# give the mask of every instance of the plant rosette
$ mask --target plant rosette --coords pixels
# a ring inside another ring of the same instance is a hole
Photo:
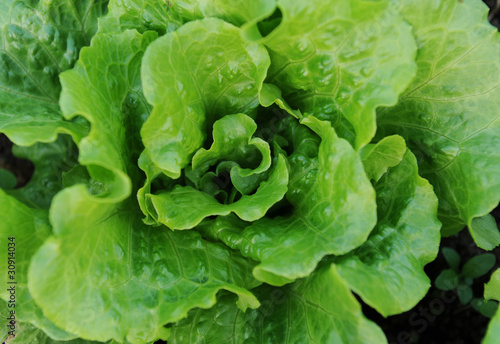
[[[171,343],[387,343],[382,330],[363,315],[358,298],[386,317],[414,308],[431,285],[422,268],[437,257],[440,235],[451,235],[467,226],[479,247],[490,250],[500,243],[500,234],[488,213],[500,202],[499,65],[483,57],[500,55],[499,33],[486,22],[487,9],[479,0],[329,1],[256,0],[248,1],[147,0],[46,1],[8,0],[0,4],[3,49],[0,53],[0,131],[16,144],[16,155],[33,161],[36,172],[24,188],[12,189],[12,181],[0,182],[0,245],[12,248],[9,259],[0,260],[2,286],[15,281],[14,300],[6,287],[0,293],[2,314],[8,319],[15,303],[15,327],[2,333],[9,343],[152,343],[160,338]]]

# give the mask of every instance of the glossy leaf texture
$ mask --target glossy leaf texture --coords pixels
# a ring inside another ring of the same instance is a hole
[[[287,191],[288,177],[288,172],[285,157],[280,155],[277,159],[276,165],[272,169],[267,180],[263,181],[253,195],[244,195],[239,199],[233,203],[227,204],[221,204],[218,200],[204,192],[188,186],[183,187],[178,185],[170,192],[166,192],[155,195],[149,195],[148,200],[154,209],[158,221],[173,229],[190,229],[196,226],[206,217],[218,215],[227,215],[233,212],[244,221],[255,221],[261,219],[271,207],[282,199]],[[192,206],[196,203],[196,207]]]
[[[230,296],[221,297],[217,304],[209,310],[195,310],[190,312],[188,318],[174,325],[169,340],[172,344],[253,343],[340,343],[387,343],[382,330],[363,316],[360,305],[338,273],[334,265],[321,268],[310,276],[280,289],[267,286],[256,289],[257,294],[262,301],[261,308],[243,313],[234,304],[234,298]]]
[[[366,1],[362,0],[340,1],[317,0],[305,2],[290,0],[279,0],[278,6],[284,16],[278,27],[263,39],[263,43],[268,47],[272,62],[267,81],[281,88],[284,98],[295,108],[300,108],[303,113],[311,114],[323,120],[330,120],[340,137],[347,139],[358,149],[370,142],[376,132],[375,113],[376,107],[396,104],[399,95],[407,86],[415,74],[416,69],[414,59],[416,47],[411,28],[390,6],[390,1]]]
[[[0,340],[6,344],[98,344],[102,342],[89,341],[77,338],[78,339],[66,340],[55,340],[46,335],[42,330],[28,323],[20,322],[15,323],[15,327],[14,330],[7,326],[11,326],[9,318],[11,314],[7,303],[0,299]],[[110,341],[106,344],[119,344],[117,341]],[[10,335],[8,331],[12,331],[15,333],[15,337]]]
[[[55,140],[58,133],[67,133],[73,135],[76,140],[84,136],[88,129],[87,123],[77,120],[70,122],[64,120],[58,105],[59,95],[61,90],[58,75],[73,66],[79,55],[80,48],[89,44],[97,29],[97,18],[105,13],[108,1],[101,0],[63,1],[53,0],[37,1],[21,0],[7,0],[0,3],[0,27],[2,31],[0,55],[0,131],[6,134],[11,140],[20,145],[31,145],[37,142],[49,142]]]
[[[78,216],[67,216],[60,218],[52,214],[51,221],[54,225],[54,236],[48,239],[32,259],[29,274],[29,288],[37,303],[43,308],[46,315],[57,324],[85,339],[104,341],[112,339],[122,342],[126,339],[131,343],[146,343],[166,336],[168,332],[163,325],[182,319],[191,308],[209,308],[216,302],[215,295],[221,288],[239,294],[239,304],[242,308],[258,306],[258,302],[252,294],[246,290],[259,285],[251,276],[252,263],[219,244],[213,244],[204,240],[194,231],[172,232],[163,227],[150,227],[143,224],[138,212],[126,201],[104,217],[97,217],[95,209],[89,209],[85,221]],[[62,203],[68,202],[63,193],[55,196],[53,209],[61,209]]]
[[[360,151],[360,155],[367,174],[370,179],[378,182],[382,176],[387,172],[388,168],[398,165],[402,160],[406,152],[406,145],[404,139],[397,135],[393,135],[384,138],[379,142],[375,144],[369,144]]]
[[[290,165],[290,179],[289,190],[286,196],[294,209],[291,215],[287,217],[265,218],[255,222],[243,230],[229,226],[218,228],[216,235],[229,246],[240,250],[242,254],[260,262],[254,270],[255,278],[273,285],[282,285],[311,273],[322,258],[330,254],[345,254],[361,245],[366,239],[376,223],[375,193],[364,171],[360,158],[347,141],[337,137],[334,130],[328,122],[323,122],[311,116],[303,120],[301,124],[296,123],[295,136],[296,143],[295,152],[289,157]],[[314,132],[304,126],[309,126]],[[318,135],[321,141],[318,145]]]
[[[423,269],[426,264],[434,260],[438,253],[440,237],[440,223],[437,219],[437,199],[430,184],[418,175],[417,162],[412,153],[407,151],[400,164],[389,169],[374,186],[377,196],[378,223],[368,240],[360,248],[348,255],[335,260],[340,274],[352,290],[357,294],[369,305],[385,316],[401,313],[414,307],[426,294],[430,286],[430,282]]]
[[[118,34],[100,34],[93,39],[91,46],[82,50],[79,61],[73,69],[60,75],[63,88],[60,102],[65,118],[70,119],[78,115],[88,120],[91,125],[91,132],[79,142],[79,163],[86,166],[91,177],[101,183],[100,198],[94,198],[95,202],[114,203],[125,199],[131,194],[132,180],[139,178],[139,172],[134,161],[138,158],[141,148],[138,132],[150,109],[142,94],[140,75],[141,60],[147,45],[156,38],[156,34],[149,32],[143,35],[133,31],[128,31]],[[68,188],[62,192],[69,194],[87,193],[84,189]],[[87,198],[83,194],[74,198]],[[79,214],[74,208],[71,213]]]
[[[241,114],[236,115],[227,115],[215,122],[213,128],[213,142],[209,150],[202,148],[197,151],[192,160],[192,167],[185,172],[187,176],[195,185],[199,185],[200,178],[208,171],[210,167],[215,165],[220,161],[224,161],[231,164],[231,176],[248,177],[254,174],[261,174],[269,169],[271,165],[271,152],[269,144],[265,141],[258,137],[253,137],[257,129],[257,125],[253,119],[248,116]],[[259,164],[254,169],[248,166]]]
[[[77,337],[58,327],[45,317],[42,311],[34,301],[27,287],[28,279],[28,267],[33,256],[37,250],[51,234],[51,228],[46,210],[38,210],[32,209],[10,196],[0,189],[0,244],[5,254],[5,259],[0,260],[0,282],[4,287],[0,293],[0,298],[8,302],[13,292],[14,298],[7,310],[15,310],[15,318],[19,321],[33,325],[37,328],[41,329],[51,337],[60,340],[69,340]]]
[[[265,49],[260,45],[244,40],[241,35],[240,29],[219,19],[210,18],[184,24],[179,30],[169,33],[152,43],[145,55],[142,67],[142,79],[145,97],[154,108],[140,132],[146,149],[144,154],[168,176],[175,179],[180,177],[181,169],[186,167],[195,151],[201,147],[206,137],[206,130],[216,119],[224,115],[240,113],[249,113],[258,106],[258,92],[261,87],[269,65],[269,58]]]
[[[172,1],[168,0],[111,0],[109,3],[109,10],[106,16],[99,19],[99,33],[118,33],[130,29],[134,29],[141,33],[152,29],[162,35],[168,32],[174,31],[182,25],[182,21],[179,15],[172,10]]]
[[[171,3],[172,10],[177,13],[185,21],[190,21],[210,17],[214,17],[222,19],[236,26],[240,26],[246,23],[252,24],[271,15],[274,11],[276,7],[276,0],[256,0],[252,1],[240,0],[227,1],[221,0],[172,0]]]
[[[471,228],[473,218],[488,214],[500,201],[500,123],[498,112],[500,92],[498,80],[499,64],[483,58],[487,56],[498,56],[500,52],[500,39],[497,30],[486,22],[487,7],[479,1],[427,1],[401,1],[400,6],[404,17],[413,27],[419,48],[417,56],[418,72],[411,85],[404,91],[395,107],[378,110],[377,121],[379,127],[378,138],[395,133],[403,136],[418,159],[421,175],[431,182],[439,199],[439,217],[443,224],[443,234],[450,235],[468,225],[477,244],[482,248],[490,249],[481,235]],[[493,238],[496,246],[499,238]]]
[[[240,26],[245,23],[254,23],[272,14],[276,7],[275,0],[260,0],[250,1],[240,0],[232,1],[182,0],[111,0],[109,4],[109,13],[99,21],[99,33],[119,32],[129,29],[135,29],[141,33],[151,29],[162,35],[176,30],[187,22],[210,17],[219,18],[236,26]]]

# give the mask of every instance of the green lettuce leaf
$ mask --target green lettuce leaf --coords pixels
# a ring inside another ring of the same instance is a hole
[[[14,331],[15,337],[9,335],[9,331],[12,331],[8,325],[10,325],[9,318],[11,309],[8,308],[7,303],[0,299],[0,339],[3,344],[99,344],[102,342],[89,341],[77,338],[78,339],[59,341],[61,340],[55,340],[46,335],[42,330],[30,324],[17,321],[16,322]],[[107,342],[107,344],[120,344],[114,340]]]
[[[152,29],[162,35],[168,32],[174,31],[182,25],[182,21],[178,14],[172,10],[172,1],[166,0],[111,0],[109,3],[109,10],[107,15],[99,19],[99,33],[116,33],[130,29],[135,29],[141,33]]]
[[[376,221],[375,193],[365,173],[358,155],[347,141],[337,137],[334,130],[329,123],[320,121],[310,115],[301,122],[312,128],[322,140],[319,149],[312,133],[295,136],[296,140],[303,139],[290,160],[291,168],[289,190],[286,197],[294,207],[293,214],[287,217],[265,218],[253,223],[242,231],[231,226],[219,228],[217,236],[230,247],[241,250],[242,254],[260,262],[253,272],[257,279],[273,285],[282,285],[295,279],[309,275],[324,256],[331,254],[342,255],[358,247],[366,240]]]
[[[65,341],[55,340],[46,335],[42,330],[30,324],[17,321],[16,322],[14,331],[15,337],[9,335],[10,327],[6,327],[9,325],[9,318],[11,309],[8,308],[7,303],[0,299],[0,339],[3,344],[100,344],[100,342],[89,341],[80,339],[76,339]],[[110,341],[106,344],[118,344],[118,342]]]
[[[272,170],[268,179],[262,182],[254,194],[250,195],[243,195],[240,199],[233,203],[227,204],[221,204],[218,200],[206,193],[187,186],[176,185],[172,191],[168,192],[164,192],[157,195],[147,195],[147,201],[152,205],[148,207],[153,218],[172,229],[191,229],[201,222],[206,217],[218,215],[227,215],[233,212],[246,221],[255,221],[263,217],[270,208],[284,197],[287,191],[288,177],[288,171],[285,157],[280,155],[277,160],[276,166]]]
[[[87,167],[91,177],[101,183],[102,188],[98,202],[116,203],[130,196],[133,180],[137,180],[140,174],[134,163],[137,159],[142,148],[140,144],[138,132],[150,109],[142,94],[140,71],[141,60],[146,48],[157,35],[151,32],[141,35],[135,31],[126,31],[119,34],[99,34],[92,41],[91,46],[83,49],[77,64],[72,70],[62,73],[60,77],[63,88],[60,101],[62,110],[67,120],[79,115],[90,121],[92,129],[89,134],[79,142],[79,162]],[[70,212],[76,214],[80,211],[74,209]],[[64,192],[75,192],[69,189],[65,189]],[[85,198],[84,194],[75,198]]]
[[[192,160],[192,168],[185,173],[196,185],[199,179],[207,172],[210,167],[214,165],[219,161],[223,160],[231,163],[231,176],[248,177],[254,174],[260,174],[268,170],[271,165],[271,153],[269,144],[260,138],[256,137],[252,138],[257,128],[257,124],[249,117],[242,114],[236,115],[228,115],[215,122],[213,128],[213,143],[209,150],[202,148],[197,151]],[[256,168],[242,168],[241,165],[251,165],[261,160]]]
[[[367,174],[370,179],[378,182],[382,176],[387,172],[388,168],[398,165],[402,160],[407,150],[405,142],[403,138],[397,135],[393,135],[384,138],[379,142],[375,144],[369,144],[360,151],[360,155]]]
[[[0,282],[3,287],[0,292],[0,298],[6,301],[10,298],[11,292],[7,290],[13,286],[15,290],[15,308],[9,307],[8,310],[15,310],[17,321],[33,324],[36,327],[41,329],[51,337],[60,340],[68,340],[77,337],[58,327],[45,317],[42,311],[33,300],[27,286],[28,280],[28,267],[33,256],[37,250],[51,234],[51,228],[48,218],[48,211],[31,209],[14,198],[6,194],[0,188],[0,244],[5,254],[5,258],[0,260]],[[14,269],[8,269],[9,260],[6,258],[12,258],[15,265]],[[13,247],[15,251],[8,250],[9,246]],[[7,255],[8,252],[15,252],[11,255]],[[13,242],[9,238],[15,238]],[[8,245],[9,243],[14,243],[15,245]]]
[[[186,21],[190,21],[207,17],[214,17],[222,19],[234,25],[239,26],[245,23],[254,23],[271,15],[274,11],[276,7],[276,0],[255,0],[251,1],[243,0],[234,0],[230,1],[220,0],[171,0],[172,10],[180,15]]]
[[[341,137],[349,139],[357,149],[370,142],[376,131],[375,110],[378,106],[396,104],[398,96],[406,87],[415,74],[416,68],[414,61],[416,47],[410,26],[401,19],[398,13],[390,8],[390,1],[368,1],[360,0],[331,2],[327,0],[317,0],[304,2],[292,0],[279,0],[278,5],[283,15],[282,23],[264,39],[263,43],[269,48],[272,61],[268,81],[282,89],[284,98],[294,107],[300,108],[303,113],[312,114],[323,120],[330,120]]]
[[[194,310],[189,313],[189,317],[174,325],[168,342],[174,344],[249,343],[347,343],[387,343],[382,330],[363,316],[360,306],[333,265],[318,270],[308,277],[283,288],[262,287],[256,290],[260,299],[263,300],[261,308],[243,313],[234,305],[234,296],[222,297],[214,307],[208,310]]]
[[[195,151],[201,147],[205,139],[207,125],[211,125],[216,119],[224,115],[239,113],[249,113],[258,106],[258,95],[269,65],[269,58],[265,49],[260,45],[246,41],[241,36],[241,30],[219,19],[211,18],[184,24],[179,30],[167,34],[151,44],[145,55],[142,66],[142,79],[146,98],[153,107],[151,114],[141,130],[141,136],[151,161],[155,164],[168,176],[175,179],[179,177],[182,169],[186,167]]]
[[[437,199],[430,184],[423,178],[419,177],[416,159],[411,152],[407,151],[400,164],[391,168],[375,185],[377,200],[378,223],[367,242],[358,249],[347,256],[339,258],[336,262],[340,274],[352,290],[359,295],[369,305],[385,316],[401,313],[415,306],[426,294],[430,286],[430,282],[423,269],[426,264],[434,260],[438,253],[440,237],[440,223],[437,219]]]
[[[473,218],[488,214],[500,201],[500,179],[498,175],[500,168],[500,122],[498,112],[498,100],[500,96],[498,85],[498,63],[489,61],[485,56],[498,56],[500,52],[500,38],[496,29],[489,25],[485,19],[487,15],[487,8],[481,1],[436,1],[432,0],[416,1],[405,0],[399,3],[405,18],[413,27],[419,48],[417,58],[418,70],[416,78],[401,96],[397,106],[380,110],[376,116],[379,129],[378,136],[383,137],[393,133],[402,135],[418,159],[421,175],[431,182],[439,199],[439,217],[443,224],[443,235],[450,235],[462,229],[466,223],[471,228]],[[470,230],[479,247],[489,249],[477,232]],[[499,243],[498,238],[494,238],[495,245]]]
[[[134,206],[126,201],[105,216],[99,216],[98,205],[82,213],[67,212],[63,217],[57,212],[70,202],[76,209],[81,209],[81,205],[71,194],[63,192],[54,197],[50,220],[54,227],[54,236],[46,240],[31,261],[28,282],[30,291],[36,301],[44,310],[44,314],[56,324],[86,339],[104,341],[112,339],[121,342],[125,339],[132,343],[146,343],[166,336],[168,332],[163,325],[182,319],[192,307],[210,308],[216,301],[216,293],[223,289],[239,294],[239,304],[242,309],[258,306],[258,302],[248,290],[259,284],[250,276],[254,264],[221,245],[206,242],[195,231],[172,232],[163,227],[149,227],[143,224]]]
[[[272,14],[276,7],[275,0],[256,0],[252,1],[240,0],[234,0],[229,2],[221,0],[213,1],[199,0],[110,0],[109,11],[107,15],[99,20],[99,33],[119,32],[129,29],[135,29],[142,33],[148,30],[157,31],[160,35],[177,30],[184,23],[208,17],[214,17],[222,19],[231,24],[238,26],[248,22],[254,23]]]
[[[71,0],[65,1],[49,0],[43,1],[8,0],[0,2],[0,27],[2,31],[0,56],[0,132],[5,133],[14,143],[25,146],[40,142],[49,142],[55,140],[58,133],[68,133],[78,140],[87,133],[88,125],[83,121],[68,122],[63,119],[58,103],[61,87],[58,76],[63,71],[72,67],[77,59],[81,47],[88,45],[97,28],[97,18],[106,11],[107,1],[101,0]]]

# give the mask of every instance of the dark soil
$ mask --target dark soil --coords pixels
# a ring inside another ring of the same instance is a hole
[[[32,175],[34,170],[34,166],[31,161],[23,159],[19,159],[12,154],[12,144],[4,134],[0,134],[0,169],[6,169],[12,172],[16,176],[18,181],[16,187],[21,187],[25,185],[30,179]]]

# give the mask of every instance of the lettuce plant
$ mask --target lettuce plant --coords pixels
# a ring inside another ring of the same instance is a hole
[[[5,0],[0,3],[0,24],[3,33],[0,54],[0,128],[17,146],[17,154],[35,163],[34,177],[24,188],[0,191],[0,239],[2,248],[15,241],[15,264],[1,259],[1,284],[16,281],[15,305],[16,335],[9,343],[58,342],[152,343],[159,338],[175,343],[386,343],[382,330],[362,314],[359,298],[385,317],[410,310],[427,293],[430,283],[422,268],[437,256],[440,236],[456,233],[467,225],[479,247],[490,250],[500,243],[500,235],[488,213],[500,202],[499,66],[485,57],[500,55],[499,35],[486,21],[486,7],[478,0],[357,0],[341,1],[255,0],[251,1],[145,0]],[[5,287],[0,293],[2,314],[10,315],[10,293]]]

